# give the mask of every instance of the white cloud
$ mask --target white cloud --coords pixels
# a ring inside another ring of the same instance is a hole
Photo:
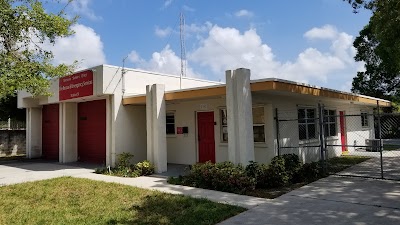
[[[270,77],[274,77],[302,82],[311,82],[324,87],[329,82],[329,87],[340,89],[348,88],[348,85],[360,67],[360,63],[356,63],[353,59],[355,54],[355,50],[352,45],[353,37],[346,33],[337,31],[335,27],[328,25],[317,28],[313,28],[303,34],[306,39],[322,38],[330,40],[330,47],[325,52],[313,47],[305,48],[294,60],[288,61],[280,61],[276,59],[274,52],[261,38],[255,29],[250,29],[244,32],[240,32],[237,28],[223,27],[209,23],[202,25],[189,25],[187,29],[192,29],[192,31],[201,37],[192,50],[188,54],[188,63],[193,67],[188,67],[188,76],[200,76],[215,80],[224,80],[224,71],[241,67],[249,68],[252,72],[252,79],[257,79]],[[156,71],[165,73],[180,74],[180,59],[168,45],[161,52],[154,52],[151,59],[145,60],[135,56],[134,61],[136,65],[143,69]],[[328,31],[329,35],[318,33],[323,30]],[[207,34],[203,33],[208,30]]]
[[[89,6],[92,2],[92,0],[75,0],[71,2],[70,5],[72,7],[72,11],[80,16],[84,16],[94,21],[103,19],[102,18],[102,17],[95,14],[94,12]],[[69,0],[61,0],[66,4],[67,4]]]
[[[75,60],[79,61],[79,68],[85,68],[105,63],[106,59],[105,55],[103,51],[103,44],[100,37],[92,28],[85,26],[81,24],[76,24],[71,27],[76,33],[71,36],[57,39],[55,45],[46,44],[45,48],[52,51],[54,54],[54,63],[57,64],[62,63],[66,63],[70,64]]]
[[[247,17],[249,18],[254,16],[254,13],[245,9],[241,9],[243,10],[240,10],[234,13],[236,14],[233,14],[237,17]]]
[[[164,8],[166,8],[170,6],[172,4],[173,0],[166,0],[164,3]]]
[[[156,36],[160,37],[161,38],[167,37],[170,33],[171,35],[172,29],[173,28],[167,27],[164,29],[160,28],[157,26],[156,25],[155,32]]]
[[[183,5],[182,9],[185,11],[192,12],[196,11],[195,10],[195,9],[187,5]]]
[[[141,59],[138,53],[134,50],[132,50],[128,55],[128,60],[134,63],[141,62]]]
[[[317,39],[324,39],[333,40],[337,38],[338,34],[338,30],[334,26],[330,25],[325,25],[322,27],[315,27],[308,31],[304,34],[304,37],[310,40]]]
[[[169,74],[178,75],[181,73],[181,62],[180,57],[177,56],[174,51],[173,52],[168,44],[164,49],[159,52],[153,52],[151,59],[147,60],[142,59],[136,52],[137,51],[132,51],[131,53],[133,57],[128,56],[129,60],[134,63],[137,68],[145,70]],[[190,77],[200,77],[200,75],[195,73],[191,67],[187,64],[186,74]]]

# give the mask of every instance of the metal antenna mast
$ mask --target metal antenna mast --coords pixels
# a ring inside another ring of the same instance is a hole
[[[124,96],[125,92],[125,72],[126,74],[125,65],[125,60],[126,60],[128,56],[127,56],[122,60],[123,64],[121,73],[122,85],[122,96]]]
[[[180,17],[180,37],[181,55],[181,65],[180,84],[180,88],[182,88],[182,77],[186,77],[186,58],[185,39],[185,20],[183,12],[181,12]]]

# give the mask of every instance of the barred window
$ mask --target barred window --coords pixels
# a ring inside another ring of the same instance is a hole
[[[315,108],[299,108],[298,111],[299,140],[305,140],[312,139],[316,138],[316,120],[315,115],[316,117],[316,112]]]
[[[167,135],[171,135],[175,134],[175,113],[173,112],[167,112],[166,115],[166,133]]]
[[[367,112],[361,112],[361,123],[362,127],[369,127],[369,123],[368,116]]]
[[[336,110],[324,110],[324,133],[325,137],[328,137],[337,136],[337,123],[336,114]]]
[[[221,142],[228,142],[228,135],[227,118],[227,109],[222,109],[220,110],[221,126]]]

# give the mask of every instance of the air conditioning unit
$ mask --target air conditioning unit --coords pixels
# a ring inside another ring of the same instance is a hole
[[[378,139],[366,139],[366,147],[367,145],[366,150],[368,151],[375,152],[379,152],[380,150],[380,140]]]

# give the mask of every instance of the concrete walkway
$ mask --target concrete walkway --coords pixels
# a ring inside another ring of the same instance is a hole
[[[400,181],[393,181],[361,178],[332,176],[307,185],[273,200],[269,200],[214,191],[166,184],[166,178],[154,177],[124,178],[95,174],[91,168],[82,168],[80,164],[72,165],[38,162],[34,163],[14,162],[15,163],[0,164],[0,186],[24,182],[48,179],[57,177],[66,176],[118,183],[175,194],[181,194],[199,198],[205,198],[218,202],[241,206],[250,209],[245,212],[220,223],[220,225],[242,224],[246,225],[271,224],[324,224],[400,224]],[[359,165],[364,168],[364,165]]]
[[[355,224],[359,225],[370,224],[400,224],[400,182],[396,181],[383,180],[348,177],[331,176],[300,188],[268,202],[229,219],[219,224],[222,225],[232,225],[236,224],[245,225],[278,224],[308,225],[309,224]]]
[[[154,190],[174,194],[180,194],[197,198],[205,198],[215,202],[223,203],[240,206],[249,209],[270,201],[266,199],[227,193],[190,187],[175,185],[171,185],[167,183],[166,178],[160,177],[148,177],[126,178],[95,174],[93,169],[89,168],[85,168],[77,167],[81,164],[74,164],[68,165],[56,163],[48,163],[38,161],[40,162],[19,162],[0,164],[0,186],[56,178],[56,177],[69,176],[79,178],[83,178],[100,181],[116,183]]]

